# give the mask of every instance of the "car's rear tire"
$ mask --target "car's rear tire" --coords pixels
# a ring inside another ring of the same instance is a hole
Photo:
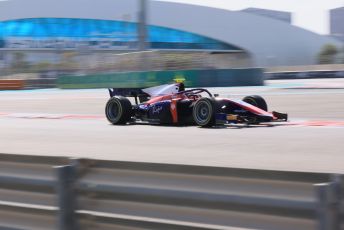
[[[127,98],[120,96],[115,96],[111,98],[110,98],[107,103],[106,105],[105,112],[107,118],[110,123],[115,124],[113,125],[125,124],[131,119],[132,113],[132,107],[131,103]]]
[[[268,111],[268,107],[266,102],[264,98],[258,95],[250,95],[252,96],[247,96],[242,100],[245,102],[261,109],[265,111]]]
[[[193,108],[193,118],[196,124],[203,127],[210,127],[215,125],[216,124],[215,115],[215,105],[214,100],[213,100],[209,98],[200,98],[195,104]]]

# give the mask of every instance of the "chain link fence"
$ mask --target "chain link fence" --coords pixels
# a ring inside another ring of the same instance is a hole
[[[217,69],[240,68],[252,67],[252,62],[249,54],[242,52],[222,52],[170,51],[154,51],[132,52],[121,53],[107,50],[97,51],[90,50],[85,48],[81,50],[67,51],[57,50],[53,52],[39,51],[0,50],[0,79],[6,79],[56,78],[58,75],[67,74],[85,74],[115,72],[157,71],[167,70],[204,69]]]

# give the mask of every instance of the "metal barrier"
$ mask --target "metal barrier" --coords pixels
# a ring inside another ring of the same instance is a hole
[[[69,160],[65,158],[0,155],[0,228],[13,229],[58,229],[62,230],[79,229],[179,229],[189,230],[200,229],[296,229],[343,230],[344,180],[343,175],[334,175],[322,173],[309,173],[243,169],[146,163],[120,162],[82,159],[78,160]],[[42,220],[38,221],[40,215]]]
[[[139,163],[96,161],[82,161],[79,165],[81,171],[78,183],[78,197],[79,209],[89,214],[98,213],[153,219],[161,223],[168,221],[190,226],[194,224],[205,225],[210,229],[224,229],[229,227],[268,229],[341,229],[337,226],[339,221],[339,209],[333,204],[339,204],[336,189],[337,183],[321,184],[331,180],[330,174],[305,173],[223,168]]]
[[[52,166],[69,163],[68,158],[56,157],[27,156],[7,154],[0,154],[0,229],[52,229],[51,227],[56,225],[56,216],[58,212],[58,206],[56,202],[56,194],[55,190],[56,182],[56,178],[54,170]]]

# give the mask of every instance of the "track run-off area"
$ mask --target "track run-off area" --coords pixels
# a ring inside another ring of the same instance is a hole
[[[77,90],[62,90],[58,89],[11,91],[0,91],[0,152],[5,153],[39,155],[64,156],[127,161],[168,163],[247,168],[299,171],[344,173],[344,79],[317,79],[311,80],[267,81],[266,86],[254,87],[208,88],[213,93],[219,93],[221,97],[242,98],[247,95],[259,94],[265,98],[271,111],[287,112],[290,118],[290,122],[258,125],[252,126],[238,125],[210,128],[201,128],[193,126],[185,127],[138,125],[114,126],[109,124],[104,115],[105,104],[109,97],[107,89]]]

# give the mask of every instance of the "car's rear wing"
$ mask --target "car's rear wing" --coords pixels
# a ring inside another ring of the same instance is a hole
[[[183,83],[175,83],[171,84],[167,84],[145,88],[115,88],[109,89],[110,98],[111,97],[115,96],[134,97],[137,105],[139,98],[140,102],[140,103],[146,101],[151,97],[166,95],[173,94],[184,91],[185,87]]]
[[[148,100],[150,96],[141,89],[139,88],[111,88],[107,89],[109,90],[110,97],[116,96],[133,97],[135,98],[136,105],[138,102],[138,98],[140,102],[140,103]]]

